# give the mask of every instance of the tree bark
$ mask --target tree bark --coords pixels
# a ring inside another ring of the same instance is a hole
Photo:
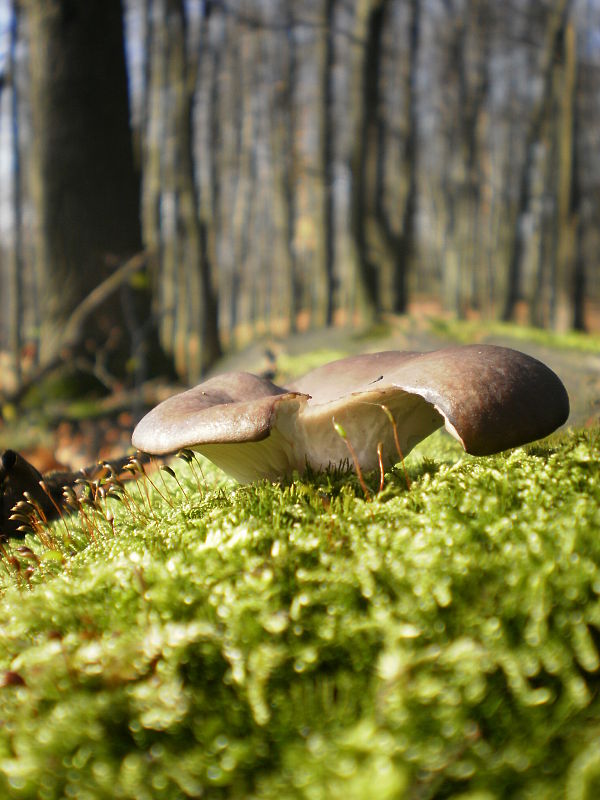
[[[350,162],[352,177],[352,192],[350,208],[350,221],[354,247],[356,272],[360,282],[359,308],[365,319],[376,318],[381,310],[379,286],[379,273],[371,255],[368,239],[369,193],[369,184],[373,177],[374,165],[371,152],[373,141],[373,121],[376,117],[379,47],[379,35],[376,20],[380,10],[381,0],[365,0],[356,6],[353,34],[356,42],[354,47],[356,54],[353,66],[353,80],[352,104],[355,117],[354,142]]]
[[[221,356],[221,350],[217,326],[217,309],[206,243],[206,228],[200,218],[200,207],[195,178],[193,103],[197,72],[195,61],[188,56],[186,41],[187,23],[183,0],[167,0],[167,10],[170,30],[169,81],[173,94],[175,123],[174,130],[174,184],[171,188],[177,199],[177,226],[175,235],[180,241],[178,292],[179,300],[175,323],[175,352],[181,363],[179,372],[194,382]]]
[[[7,71],[10,82],[11,102],[10,114],[11,118],[12,186],[13,231],[14,236],[9,285],[9,337],[16,387],[19,388],[22,380],[21,353],[23,344],[24,312],[24,294],[23,289],[24,255],[22,208],[22,179],[18,88],[16,78],[16,51],[18,39],[19,11],[17,1],[13,0]]]
[[[544,127],[551,109],[554,71],[554,61],[559,57],[566,21],[566,11],[569,0],[559,0],[555,9],[551,12],[546,34],[544,67],[542,71],[544,83],[540,98],[530,117],[526,138],[525,157],[520,173],[517,203],[515,211],[513,239],[509,257],[506,293],[502,318],[506,322],[514,318],[516,304],[519,298],[523,260],[525,256],[525,246],[524,235],[521,228],[523,218],[530,208],[532,197],[532,181],[534,177],[532,166],[535,147],[541,140]]]
[[[53,359],[61,326],[72,311],[118,264],[141,248],[139,209],[139,181],[134,164],[129,117],[128,88],[124,49],[122,6],[120,0],[105,0],[101,3],[81,0],[22,0],[28,27],[33,134],[31,186],[36,217],[36,249],[37,281],[43,302],[40,341],[41,361]],[[89,353],[111,341],[112,367],[123,372],[131,359],[143,360],[142,352],[132,353],[127,330],[141,328],[148,320],[146,291],[124,287],[135,296],[125,312],[138,318],[124,320],[118,304],[110,303],[99,310],[85,332]]]
[[[410,0],[399,22],[395,17],[401,11],[387,0],[373,14],[371,28],[377,59],[376,80],[372,80],[373,110],[371,125],[377,128],[371,135],[371,145],[375,151],[370,158],[376,162],[376,176],[370,187],[373,225],[372,246],[379,254],[380,267],[379,302],[383,310],[405,314],[408,304],[408,278],[411,260],[414,254],[417,201],[418,148],[417,83],[420,18],[420,0]],[[402,130],[401,142],[390,131]],[[397,47],[398,35],[404,36],[402,47]],[[403,77],[398,82],[398,72]]]

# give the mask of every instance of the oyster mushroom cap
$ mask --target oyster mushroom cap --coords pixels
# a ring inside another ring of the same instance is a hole
[[[131,439],[137,449],[160,455],[186,447],[199,451],[240,481],[279,477],[310,466],[318,470],[347,461],[347,445],[334,428],[334,420],[342,426],[364,470],[377,467],[377,447],[380,442],[386,467],[398,460],[395,432],[404,456],[424,438],[442,425],[473,455],[487,455],[546,436],[566,421],[569,413],[568,395],[559,377],[542,362],[516,350],[488,345],[467,345],[424,353],[390,351],[354,356],[325,364],[284,388],[248,373],[229,373],[215,377],[161,403],[140,421]],[[391,412],[397,432],[388,417]]]
[[[275,409],[281,402],[293,400],[297,394],[277,386],[267,379],[243,372],[233,372],[216,376],[188,390],[170,397],[151,410],[137,425],[132,436],[132,444],[140,450],[154,454],[165,454],[198,444],[251,442],[266,438],[271,433]]]
[[[338,401],[344,396],[376,390],[389,395],[394,390],[421,397],[439,413],[448,431],[459,440],[467,452],[474,455],[488,455],[544,437],[566,421],[569,414],[569,399],[564,385],[550,368],[535,358],[513,349],[490,345],[468,345],[450,347],[425,353],[390,351],[354,356],[325,364],[290,385],[290,390],[311,393],[310,406]]]
[[[294,442],[296,420],[299,409],[309,398],[279,387],[268,380],[245,372],[233,372],[216,376],[192,388],[163,401],[142,418],[133,432],[132,443],[137,449],[156,455],[163,455],[185,448],[191,448],[203,454],[239,481],[245,483],[264,477],[272,478],[289,473],[303,465],[299,442]]]

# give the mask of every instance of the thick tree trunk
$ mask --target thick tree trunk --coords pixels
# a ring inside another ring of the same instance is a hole
[[[139,213],[139,182],[134,165],[129,120],[128,91],[120,0],[97,2],[65,0],[22,0],[28,26],[33,134],[31,185],[36,218],[36,262],[40,295],[43,299],[40,342],[42,362],[53,358],[60,341],[60,327],[86,295],[121,262],[141,248]],[[86,332],[90,354],[110,340],[114,367],[121,368],[133,356],[126,330],[138,329],[136,320],[126,319],[113,298],[95,316]],[[141,292],[136,292],[125,312],[146,322],[148,315],[140,309]]]

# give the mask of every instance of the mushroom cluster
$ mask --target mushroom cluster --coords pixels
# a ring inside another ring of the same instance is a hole
[[[201,453],[240,482],[247,483],[261,478],[276,479],[310,467],[319,471],[348,461],[347,436],[362,470],[376,469],[380,452],[385,468],[398,461],[398,447],[406,456],[416,444],[442,426],[473,455],[491,454],[544,437],[565,422],[569,413],[568,393],[558,377],[547,365],[517,350],[489,345],[466,345],[423,353],[390,351],[348,357],[317,368],[284,388],[266,379],[242,372],[219,375],[160,403],[138,423],[131,441],[138,450],[161,456],[187,447]]]

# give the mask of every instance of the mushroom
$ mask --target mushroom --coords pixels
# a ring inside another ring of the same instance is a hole
[[[567,390],[554,372],[543,363],[517,350],[489,345],[456,346],[425,353],[390,351],[353,356],[323,365],[283,389],[267,379],[240,372],[216,376],[159,404],[138,423],[131,441],[137,449],[160,456],[186,447],[201,453],[243,484],[262,478],[275,479],[309,467],[319,470],[348,461],[348,450],[340,429],[351,443],[362,470],[377,468],[379,443],[386,468],[398,460],[395,433],[403,455],[407,455],[417,443],[442,426],[472,455],[488,455],[544,437],[565,422],[570,411]]]

